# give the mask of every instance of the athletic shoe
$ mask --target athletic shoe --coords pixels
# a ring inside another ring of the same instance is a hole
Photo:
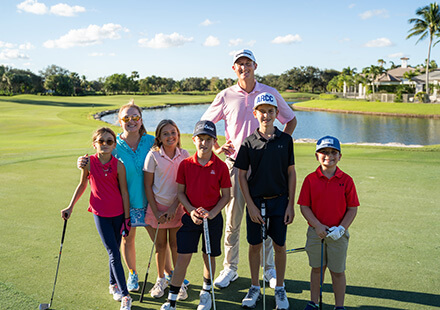
[[[345,310],[347,309],[343,306],[337,306],[339,307],[335,307],[334,310]]]
[[[224,288],[228,287],[231,282],[235,281],[238,277],[238,276],[237,272],[231,269],[227,268],[226,268],[221,271],[219,276],[215,279],[214,284],[216,287],[220,288]]]
[[[124,296],[121,301],[121,305],[120,310],[131,310],[132,300],[133,299],[129,296]]]
[[[171,282],[171,280],[173,272],[172,270],[170,275],[165,275],[165,277],[170,284]],[[183,284],[187,287],[188,287],[190,283],[189,280],[185,279],[184,280]]]
[[[203,290],[201,290],[200,295],[200,300],[197,310],[210,310],[212,305],[212,301],[210,292]]]
[[[182,301],[187,299],[188,297],[187,290],[187,286],[184,284],[182,284],[182,285],[177,296],[177,300]]]
[[[122,292],[117,285],[118,284],[114,284],[109,286],[109,293],[113,295],[113,299],[117,301],[121,301],[122,297],[123,297]]]
[[[275,295],[276,309],[279,310],[285,310],[289,309],[289,302],[287,298],[285,289],[283,288],[275,289]]]
[[[315,310],[319,309],[319,306],[312,301],[309,301],[305,308],[303,309],[306,310]]]
[[[242,307],[245,308],[255,308],[256,306],[257,301],[260,300],[261,296],[261,293],[259,288],[254,288],[256,287],[251,286],[248,292],[245,297],[242,301]]]
[[[154,298],[160,298],[164,295],[166,287],[168,286],[168,280],[167,282],[166,278],[157,278],[157,280],[155,284],[151,290],[150,291],[150,295]]]
[[[129,292],[135,291],[139,291],[138,274],[131,269],[129,271],[129,276],[127,280],[127,288]]]
[[[161,310],[176,310],[176,307],[172,307],[170,303],[171,302],[167,302],[163,304],[162,305],[160,309]]]
[[[276,272],[274,268],[270,268],[272,269],[267,269],[264,273],[263,280],[269,283],[270,288],[275,289],[276,285]]]

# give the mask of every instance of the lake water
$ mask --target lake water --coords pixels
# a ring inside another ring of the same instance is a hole
[[[325,135],[332,135],[338,137],[342,143],[375,143],[386,144],[395,143],[407,145],[427,145],[440,144],[440,119],[409,118],[338,113],[299,111],[295,111],[298,123],[293,135],[294,139],[311,139],[316,140]],[[156,127],[160,120],[166,118],[174,120],[182,133],[192,133],[195,124],[207,109],[208,105],[183,105],[164,108],[144,110],[143,115],[144,125],[149,133],[154,135]],[[113,124],[117,124],[117,113],[103,116],[101,120]],[[217,124],[217,131],[219,135],[224,135],[224,122],[222,121]],[[279,128],[284,128],[277,120],[275,125]]]

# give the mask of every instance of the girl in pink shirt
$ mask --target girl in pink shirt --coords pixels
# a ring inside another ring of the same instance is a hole
[[[167,248],[169,246],[171,250],[171,255],[175,265],[177,258],[177,249],[176,234],[182,224],[180,219],[184,213],[183,207],[179,202],[177,198],[177,185],[176,180],[177,172],[180,162],[189,156],[188,152],[181,148],[180,136],[180,132],[174,121],[167,119],[160,121],[156,129],[155,141],[151,151],[147,155],[144,166],[144,179],[146,196],[149,203],[147,210],[145,219],[150,235],[154,235],[159,224],[159,229],[156,242],[156,261],[158,276],[156,283],[150,292],[151,296],[155,298],[159,298],[163,296],[168,283],[164,273]],[[184,283],[181,288],[178,296],[179,300],[183,300],[187,298],[186,286]]]
[[[85,167],[82,168],[80,182],[75,191],[69,206],[61,211],[62,218],[66,220],[70,217],[74,206],[84,192],[87,186],[87,179],[90,183],[91,189],[90,201],[88,211],[93,213],[96,227],[100,235],[102,241],[108,253],[110,270],[109,275],[110,281],[109,291],[115,300],[121,301],[121,310],[130,310],[132,300],[128,292],[119,249],[121,242],[121,235],[127,236],[130,229],[129,197],[127,187],[125,167],[122,162],[119,161],[111,154],[116,145],[116,134],[109,128],[104,127],[97,130],[93,135],[93,146],[96,150],[96,154],[91,156]]]

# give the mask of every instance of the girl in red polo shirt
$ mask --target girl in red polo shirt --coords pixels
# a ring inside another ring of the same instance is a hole
[[[130,228],[129,196],[127,188],[125,166],[111,154],[116,145],[116,135],[110,128],[102,127],[93,133],[93,146],[96,150],[96,154],[91,156],[86,166],[82,168],[80,182],[75,191],[69,206],[61,211],[62,218],[66,220],[70,217],[74,206],[84,192],[87,186],[87,180],[89,180],[91,187],[90,201],[88,211],[93,213],[96,227],[109,256],[110,270],[110,282],[109,291],[115,300],[121,301],[121,310],[130,310],[132,300],[128,292],[119,249],[120,247],[122,235],[128,236]]]

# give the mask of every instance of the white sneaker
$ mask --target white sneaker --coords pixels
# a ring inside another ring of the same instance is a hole
[[[270,287],[270,288],[275,289],[276,285],[276,272],[274,268],[270,268],[272,269],[267,269],[264,273],[263,277],[264,281],[268,282]]]
[[[168,286],[168,282],[165,277],[163,278],[157,278],[157,280],[155,284],[151,290],[150,291],[150,295],[154,298],[160,298],[164,295],[166,287]]]
[[[245,308],[255,308],[256,306],[257,301],[261,298],[261,294],[260,289],[251,286],[248,292],[245,297],[242,301],[242,307]]]
[[[204,290],[201,290],[200,295],[200,300],[197,310],[210,310],[212,305],[212,303],[211,294],[208,292]]]
[[[187,290],[187,286],[184,284],[182,284],[182,285],[177,296],[177,300],[182,301],[187,299],[188,297]]]
[[[115,285],[109,285],[109,293],[113,295],[113,299],[117,301],[121,301],[123,297],[122,292],[117,285],[118,284],[113,284]]]
[[[129,296],[124,296],[121,301],[121,305],[120,310],[131,310],[132,300],[133,299]]]
[[[238,276],[237,272],[231,269],[227,268],[226,268],[221,271],[219,276],[215,279],[214,284],[216,287],[220,288],[224,288],[228,287],[231,282],[235,281],[238,277]]]
[[[167,302],[165,303],[161,306],[160,310],[176,310],[176,307],[172,307],[170,303],[171,302]]]
[[[285,310],[289,309],[289,302],[287,298],[285,289],[283,288],[275,289],[275,295],[276,309],[281,310]]]

